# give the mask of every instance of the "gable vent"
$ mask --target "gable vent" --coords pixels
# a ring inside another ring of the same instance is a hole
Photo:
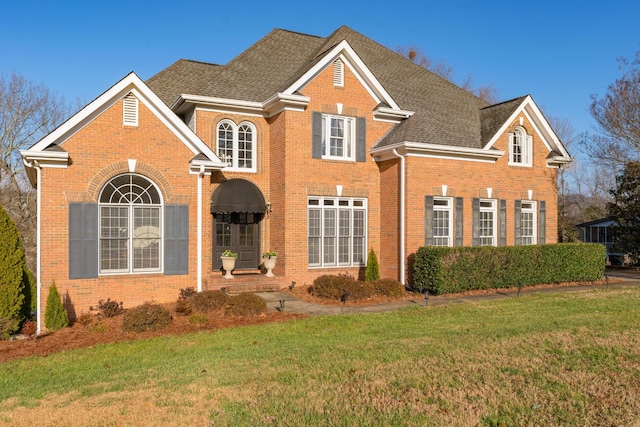
[[[333,77],[334,86],[341,87],[345,86],[344,85],[344,64],[341,59],[337,59],[334,63],[334,79]]]
[[[138,126],[138,100],[133,93],[128,93],[125,97],[123,101],[123,124],[126,126]]]

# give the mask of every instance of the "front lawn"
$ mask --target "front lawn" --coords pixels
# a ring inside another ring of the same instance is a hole
[[[389,313],[305,318],[288,322],[234,328],[103,345],[36,358],[17,360],[0,365],[0,424],[21,425],[277,425],[288,426],[311,425],[619,425],[632,423],[640,412],[640,288],[622,288],[524,295],[520,297],[434,307],[417,307]]]

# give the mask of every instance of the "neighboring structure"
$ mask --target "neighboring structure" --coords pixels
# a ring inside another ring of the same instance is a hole
[[[579,224],[576,227],[580,228],[582,232],[582,241],[588,243],[599,243],[606,246],[607,254],[607,264],[621,264],[625,263],[624,255],[618,252],[614,252],[612,248],[615,240],[614,227],[616,223],[614,219],[610,218],[601,219]]]
[[[408,259],[422,245],[508,245],[554,243],[557,237],[557,170],[571,158],[530,96],[491,105],[349,28],[342,27],[325,38],[276,29],[225,66],[180,60],[145,82],[131,73],[22,155],[32,184],[38,188],[38,280],[42,302],[53,279],[72,313],[80,314],[105,297],[120,300],[128,307],[150,300],[162,302],[176,300],[180,288],[220,287],[220,253],[229,248],[239,253],[236,269],[257,272],[263,251],[278,250],[276,274],[283,282],[310,283],[321,274],[363,274],[369,248],[377,252],[382,276],[408,282]]]

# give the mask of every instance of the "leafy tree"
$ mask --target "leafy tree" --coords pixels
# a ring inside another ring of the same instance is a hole
[[[49,290],[49,294],[47,298],[45,317],[45,324],[47,328],[52,331],[58,330],[68,325],[68,319],[67,312],[62,303],[61,297],[54,282],[53,282]]]
[[[5,210],[0,206],[0,270],[2,279],[0,282],[0,319],[4,319],[7,326],[3,329],[5,334],[9,334],[16,331],[23,319],[23,307],[25,296],[23,292],[25,287],[25,282],[29,283],[23,247],[20,235],[15,225]]]
[[[35,271],[36,223],[36,194],[27,181],[19,151],[30,147],[58,126],[71,111],[64,99],[43,86],[35,84],[19,74],[14,73],[9,76],[0,73],[0,203],[7,211],[15,223],[23,238],[28,265]]]
[[[377,257],[373,249],[371,249],[368,256],[367,264],[365,272],[365,282],[372,282],[380,278],[379,265]]]
[[[611,192],[614,202],[608,203],[607,207],[610,217],[616,221],[616,225],[614,226],[615,240],[614,246],[617,251],[630,254],[636,261],[640,255],[640,163],[636,162],[630,162],[626,166],[621,174],[616,177],[616,187]]]

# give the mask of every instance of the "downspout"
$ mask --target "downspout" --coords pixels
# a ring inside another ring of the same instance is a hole
[[[198,173],[197,190],[197,209],[198,213],[197,218],[197,292],[202,292],[202,180],[205,173],[204,165],[201,165]]]
[[[33,167],[35,167],[37,175],[37,210],[36,214],[37,216],[36,220],[37,224],[36,245],[36,276],[37,294],[36,319],[37,327],[36,334],[40,335],[42,331],[41,294],[41,168],[37,161],[34,161]]]
[[[400,226],[400,252],[399,256],[400,268],[400,282],[405,286],[405,184],[405,156],[399,154],[395,148],[393,150],[393,154],[400,158],[400,210],[399,214]]]

